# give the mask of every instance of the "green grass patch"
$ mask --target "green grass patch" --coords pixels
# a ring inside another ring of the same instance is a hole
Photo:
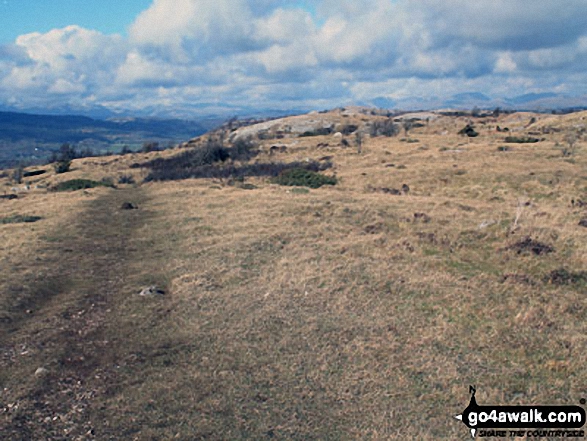
[[[337,178],[333,176],[326,176],[313,171],[300,168],[293,168],[295,169],[285,170],[271,181],[280,185],[289,186],[307,187],[312,188],[318,188],[324,185],[335,185],[337,182]]]
[[[22,215],[14,215],[8,217],[0,218],[0,224],[4,224],[25,223],[31,223],[36,222],[42,219],[43,218],[38,216]]]
[[[59,183],[52,189],[55,191],[74,191],[98,187],[108,187],[112,188],[113,186],[111,183],[95,181],[86,179],[74,179]]]

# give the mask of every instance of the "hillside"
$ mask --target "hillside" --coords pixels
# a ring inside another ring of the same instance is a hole
[[[356,107],[274,120],[240,127],[232,126],[190,140],[170,151],[73,160],[71,172],[56,175],[52,167],[15,185],[8,171],[0,179],[0,255],[0,432],[15,440],[46,439],[184,439],[337,439],[418,440],[465,439],[470,434],[453,416],[463,411],[469,401],[469,385],[476,385],[479,404],[578,404],[587,391],[587,184],[586,111],[562,116],[522,113],[477,118],[436,112],[384,116]],[[317,169],[321,175],[336,178],[336,184],[313,188],[279,185],[273,174],[292,165]],[[61,182],[82,178],[113,185],[69,191],[53,191]],[[154,285],[165,293],[141,297],[140,291]],[[469,123],[478,136],[458,135]]]
[[[119,150],[125,145],[137,150],[144,142],[158,142],[163,145],[176,143],[191,137],[203,134],[207,130],[211,128],[209,120],[199,122],[169,119],[129,118],[114,118],[107,120],[94,119],[83,116],[40,115],[9,112],[0,112],[0,167],[14,166],[19,162],[27,162],[46,159],[64,143],[69,143],[81,149],[93,149],[97,152]]]

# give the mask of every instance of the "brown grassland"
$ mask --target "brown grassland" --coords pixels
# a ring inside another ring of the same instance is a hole
[[[198,179],[140,184],[147,171],[128,167],[149,157],[174,155],[177,151],[75,160],[69,173],[31,178],[32,189],[13,200],[0,199],[0,218],[18,214],[41,216],[36,223],[0,223],[0,438],[12,440],[216,440],[261,439],[306,440],[468,439],[466,427],[452,418],[467,406],[469,385],[476,385],[479,404],[577,404],[587,396],[587,283],[587,229],[579,224],[587,209],[587,146],[580,140],[571,154],[561,154],[568,131],[584,131],[587,112],[561,116],[518,113],[472,120],[480,137],[468,139],[457,134],[468,118],[440,117],[397,137],[366,137],[359,155],[351,135],[345,148],[331,135],[278,140],[291,146],[270,159],[288,161],[331,156],[338,184],[305,191],[276,185],[262,178],[246,179],[257,188],[248,189],[220,180]],[[73,178],[113,178],[132,173],[139,184],[65,192],[49,192],[42,186]],[[541,143],[506,145],[497,124],[520,136],[540,131]],[[140,297],[140,289],[155,284],[166,292],[160,297]],[[553,249],[549,253],[522,246],[526,238]],[[563,269],[578,277],[561,281],[552,274]],[[126,200],[138,204],[139,210],[120,210]],[[6,176],[0,183],[8,194],[13,185]],[[392,195],[387,189],[400,189],[405,183],[410,191]],[[354,118],[361,124],[377,117],[361,115]],[[269,160],[265,152],[254,160]]]

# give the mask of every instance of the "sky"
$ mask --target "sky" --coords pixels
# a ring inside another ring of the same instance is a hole
[[[415,98],[425,101],[444,100],[461,93],[480,92],[495,99],[533,93],[554,93],[582,99],[587,92],[587,0],[575,0],[302,0],[0,0],[0,108],[27,109],[72,109],[82,111],[101,109],[127,114],[185,115],[221,112],[236,113],[254,109],[322,109],[357,103],[382,102],[392,104]]]

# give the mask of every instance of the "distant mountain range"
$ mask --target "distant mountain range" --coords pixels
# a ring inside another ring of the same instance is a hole
[[[587,108],[587,96],[574,97],[550,92],[546,93],[530,93],[508,98],[493,98],[479,92],[467,92],[454,95],[448,98],[428,97],[408,97],[400,99],[393,99],[386,97],[379,97],[360,104],[392,109],[413,110],[456,109],[472,109],[476,107],[483,109],[490,109],[498,107],[505,109],[534,111],[543,112],[554,110],[575,109],[582,109]]]

